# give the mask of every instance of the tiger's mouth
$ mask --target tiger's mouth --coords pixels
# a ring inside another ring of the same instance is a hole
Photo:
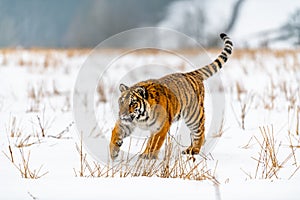
[[[148,114],[145,112],[144,114],[143,112],[143,116],[141,113],[139,113],[123,114],[119,116],[120,120],[123,122],[129,124],[127,123],[132,123],[133,121],[140,122],[144,122],[148,120],[149,118]]]
[[[134,120],[135,116],[131,114],[127,115],[120,115],[120,120],[126,123],[126,122],[129,123],[130,123]]]

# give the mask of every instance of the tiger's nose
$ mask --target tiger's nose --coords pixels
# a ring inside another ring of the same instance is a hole
[[[110,155],[112,160],[115,160],[118,156],[119,152],[115,150],[113,150]]]

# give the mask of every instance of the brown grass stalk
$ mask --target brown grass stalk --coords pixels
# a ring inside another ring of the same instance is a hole
[[[19,148],[19,150],[21,158],[21,162],[17,163],[17,162],[14,158],[12,149],[10,143],[8,147],[9,151],[9,156],[4,152],[3,152],[4,154],[10,161],[20,173],[22,178],[31,179],[38,179],[48,174],[48,171],[44,172],[41,172],[43,165],[36,169],[32,169],[29,164],[30,164],[30,161],[31,151],[28,151],[27,156],[24,152],[23,148]]]
[[[234,108],[232,104],[232,110],[234,111],[235,117],[240,127],[244,130],[245,130],[245,121],[246,117],[250,110],[251,106],[253,102],[254,96],[255,95],[251,94],[244,97],[244,98],[239,101],[240,106],[238,114],[236,113]]]
[[[106,165],[102,165],[94,161],[89,161],[87,154],[83,152],[82,145],[82,140],[78,146],[76,143],[76,148],[79,154],[80,160],[80,167],[79,171],[74,170],[76,176],[85,177],[132,177],[138,177],[142,176],[149,177],[172,178],[180,178],[190,180],[209,180],[216,184],[220,183],[215,178],[216,169],[216,165],[213,171],[207,168],[206,160],[202,158],[198,157],[200,159],[195,161],[188,156],[182,155],[179,147],[174,145],[176,144],[171,137],[168,137],[166,141],[165,149],[161,159],[146,159],[138,158],[139,153],[134,155],[131,157],[129,156],[131,141],[130,141],[128,153],[127,155],[120,155],[120,161],[111,163],[109,161]]]
[[[265,127],[260,127],[260,131],[262,138],[263,139],[258,139],[258,138],[254,136],[255,139],[260,148],[260,150],[258,153],[259,157],[252,157],[257,163],[255,168],[254,175],[253,177],[250,173],[246,173],[243,169],[242,171],[251,179],[271,179],[275,178],[276,179],[280,178],[279,173],[279,172],[287,163],[289,161],[293,158],[294,158],[294,162],[297,163],[295,155],[295,152],[292,148],[292,152],[282,159],[279,160],[278,155],[279,151],[282,146],[281,143],[278,144],[274,136],[274,131],[273,126],[269,127],[269,126]]]
[[[8,127],[6,127],[6,131],[9,135],[11,137],[20,137],[22,132],[22,129],[20,125],[20,120],[19,122],[15,116],[11,116],[13,117],[10,117]]]

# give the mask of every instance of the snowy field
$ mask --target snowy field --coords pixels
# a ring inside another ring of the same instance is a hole
[[[223,81],[214,85],[213,78],[207,95],[208,101],[212,93],[225,95],[225,110],[219,132],[207,137],[207,142],[211,139],[215,141],[214,146],[208,154],[192,158],[180,156],[170,162],[172,170],[164,174],[165,164],[153,169],[146,168],[149,173],[136,174],[137,164],[132,168],[126,166],[126,160],[117,165],[98,163],[81,144],[81,140],[74,124],[72,109],[72,92],[79,69],[89,55],[89,50],[0,50],[0,199],[164,199],[180,199],[192,197],[200,199],[299,199],[298,190],[300,183],[300,70],[300,52],[295,50],[282,50],[274,51],[262,50],[236,50],[217,77]],[[113,84],[99,87],[96,99],[95,106],[101,122],[101,134],[93,133],[92,138],[109,137],[115,120],[107,114],[113,103],[115,98],[112,94],[120,80],[119,74],[121,69],[117,68],[105,77]],[[148,52],[129,56],[119,60],[126,71],[126,66],[139,65],[146,65],[152,62],[178,67],[172,71],[186,71],[190,70],[182,62],[171,57]],[[196,61],[202,58],[194,51],[181,52],[186,58]],[[208,123],[214,123],[209,102],[206,102]],[[135,74],[122,80],[130,84],[140,80]],[[149,78],[163,76],[151,72],[151,68],[146,68],[145,76]],[[115,52],[110,50],[100,55],[104,57],[114,56]],[[220,50],[210,50],[208,54],[213,59]],[[140,167],[145,168],[145,162]],[[202,60],[201,64],[208,63]],[[162,158],[159,163],[163,163]]]

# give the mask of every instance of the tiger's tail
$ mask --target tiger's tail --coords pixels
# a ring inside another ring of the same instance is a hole
[[[191,72],[189,72],[193,75],[201,75],[201,76],[204,80],[207,79],[212,76],[219,71],[226,62],[230,55],[232,54],[233,44],[231,40],[225,33],[221,33],[220,36],[220,37],[224,42],[224,47],[222,51],[216,59],[211,63],[201,68]]]

